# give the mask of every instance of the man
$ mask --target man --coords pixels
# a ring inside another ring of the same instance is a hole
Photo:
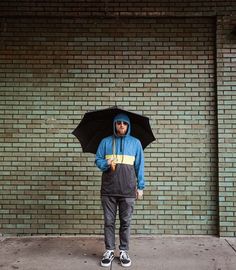
[[[105,138],[101,141],[97,150],[95,162],[98,168],[102,171],[101,198],[104,215],[104,231],[106,252],[105,252],[101,261],[101,266],[108,267],[114,258],[115,244],[115,225],[117,209],[118,207],[119,211],[120,226],[119,233],[120,243],[119,247],[120,251],[120,262],[123,267],[129,267],[131,264],[131,260],[128,254],[130,233],[130,225],[132,217],[134,203],[136,198],[138,199],[142,198],[145,185],[144,176],[144,161],[142,145],[138,139],[130,135],[131,128],[132,128],[129,117],[125,114],[118,114],[113,121],[113,135]]]

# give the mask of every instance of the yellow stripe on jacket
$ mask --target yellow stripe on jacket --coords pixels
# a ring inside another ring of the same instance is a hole
[[[106,154],[105,159],[115,158],[116,159],[116,163],[118,164],[122,164],[133,165],[135,160],[135,157],[134,156],[124,155],[107,155]]]

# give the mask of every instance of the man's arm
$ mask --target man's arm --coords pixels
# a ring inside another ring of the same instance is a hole
[[[110,160],[106,160],[105,157],[105,140],[103,139],[100,143],[97,150],[95,159],[95,163],[97,166],[101,171],[105,171],[109,169],[111,161]]]
[[[142,198],[143,189],[145,188],[144,169],[144,156],[142,146],[139,140],[137,144],[137,149],[135,159],[135,163],[134,163],[137,180],[137,190],[140,191],[139,194]]]

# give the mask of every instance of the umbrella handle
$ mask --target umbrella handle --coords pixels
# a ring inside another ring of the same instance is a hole
[[[116,163],[112,161],[111,164],[111,170],[114,172],[116,168]]]

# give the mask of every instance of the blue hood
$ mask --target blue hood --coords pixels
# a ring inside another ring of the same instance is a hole
[[[123,136],[130,135],[131,127],[130,121],[129,117],[125,114],[121,113],[121,114],[116,115],[113,121],[113,131],[115,136],[117,136],[115,124],[117,121],[121,121],[129,123],[128,124],[128,126],[127,133]]]

